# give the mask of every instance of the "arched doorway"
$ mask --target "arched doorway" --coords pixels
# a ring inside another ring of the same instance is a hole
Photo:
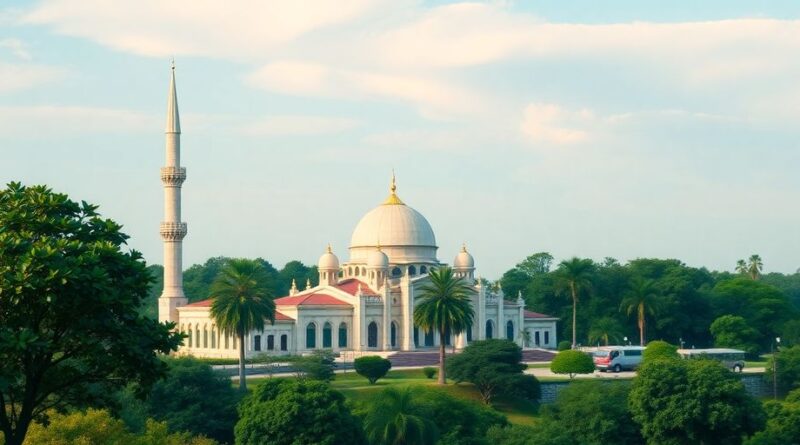
[[[306,348],[311,349],[316,348],[316,325],[312,322],[307,325],[306,334]]]
[[[507,323],[506,328],[506,335],[507,339],[513,341],[515,336],[514,335],[514,326],[513,321],[509,320]]]
[[[393,321],[391,322],[390,331],[390,343],[393,348],[397,346],[396,342],[397,340],[397,324]]]
[[[492,320],[487,320],[486,325],[486,339],[492,339],[493,337],[493,324]]]
[[[378,328],[377,324],[373,321],[368,326],[368,347],[373,348],[377,348],[378,342]]]
[[[323,327],[323,331],[322,348],[332,348],[332,327],[330,323],[326,322]]]
[[[346,348],[347,346],[347,327],[346,323],[342,322],[339,326],[338,339],[338,346],[341,348]]]

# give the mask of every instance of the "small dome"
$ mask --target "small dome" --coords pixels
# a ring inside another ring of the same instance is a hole
[[[368,257],[367,262],[368,267],[373,268],[387,269],[389,265],[389,261],[388,257],[385,253],[380,250],[380,246],[377,249],[370,253]]]
[[[470,253],[467,250],[465,245],[462,245],[462,249],[457,255],[454,260],[454,269],[470,269],[474,268],[474,259]]]
[[[318,262],[318,270],[334,270],[338,271],[340,267],[338,257],[333,253],[330,245],[328,245],[326,252],[321,256]]]

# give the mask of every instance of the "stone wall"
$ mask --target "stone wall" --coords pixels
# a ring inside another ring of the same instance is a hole
[[[544,404],[554,403],[559,392],[568,386],[571,382],[540,382],[541,393],[539,403]]]

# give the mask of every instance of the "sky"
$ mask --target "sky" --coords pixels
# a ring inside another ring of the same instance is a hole
[[[0,3],[0,180],[47,185],[76,199],[98,204],[102,214],[123,224],[131,246],[155,264],[163,258],[158,226],[163,217],[163,195],[158,168],[164,164],[164,128],[170,59],[175,59],[182,134],[182,162],[189,174],[183,188],[183,214],[190,231],[183,244],[186,267],[214,256],[263,257],[278,267],[293,259],[314,264],[329,242],[345,262],[350,235],[361,216],[386,198],[392,169],[397,173],[398,196],[427,217],[436,234],[441,261],[451,262],[463,242],[474,256],[479,274],[493,280],[531,253],[547,250],[559,260],[574,256],[625,261],[643,257],[677,258],[691,265],[731,271],[738,259],[760,253],[767,271],[793,272],[800,267],[800,174],[800,1],[517,1],[465,2],[393,0],[288,1],[270,0],[211,1],[13,0]]]

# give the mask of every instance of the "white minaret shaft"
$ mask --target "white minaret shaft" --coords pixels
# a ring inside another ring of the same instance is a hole
[[[182,241],[187,232],[187,224],[181,221],[181,187],[186,177],[186,169],[180,166],[180,126],[175,79],[175,68],[172,64],[167,106],[166,137],[166,165],[161,170],[161,178],[164,188],[164,220],[159,227],[164,246],[164,287],[159,303],[159,322],[178,322],[178,317],[177,307],[187,304],[187,300],[184,294],[182,276]]]

